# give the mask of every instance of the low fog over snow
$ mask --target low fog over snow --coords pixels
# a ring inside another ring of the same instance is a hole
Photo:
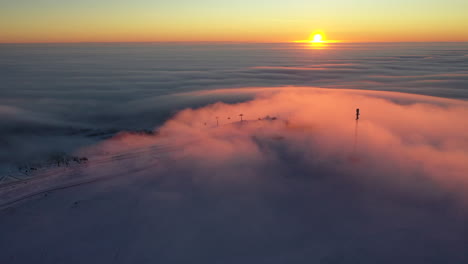
[[[111,138],[79,149],[73,154],[88,157],[90,162],[66,168],[62,167],[40,172],[32,180],[0,188],[0,262],[5,263],[441,263],[464,263],[468,261],[467,204],[468,176],[468,102],[459,100],[389,92],[319,89],[307,87],[254,88],[198,91],[175,95],[202,98],[233,96],[253,99],[238,103],[220,103],[182,110],[152,133],[122,132]],[[361,120],[355,121],[355,108],[361,109]]]

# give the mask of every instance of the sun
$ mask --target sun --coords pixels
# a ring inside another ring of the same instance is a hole
[[[307,48],[322,49],[326,48],[335,43],[342,42],[338,40],[329,40],[327,35],[324,31],[320,30],[316,30],[311,33],[309,33],[309,38],[308,38],[304,40],[299,40],[293,41],[291,42],[300,43],[305,43]]]
[[[323,41],[323,36],[320,34],[314,34],[311,39],[311,42],[314,43],[322,43]]]

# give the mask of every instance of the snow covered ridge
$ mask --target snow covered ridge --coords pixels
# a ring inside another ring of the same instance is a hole
[[[80,157],[89,157],[89,161],[78,166],[56,168],[42,172],[29,182],[0,188],[0,243],[8,246],[0,254],[0,262],[19,263],[266,263],[436,263],[440,260],[452,263],[466,263],[467,182],[468,168],[468,104],[464,101],[386,92],[289,88],[221,90],[196,93],[199,97],[213,93],[251,93],[257,96],[246,103],[230,104],[219,103],[195,109],[184,109],[158,129],[158,133],[121,133],[96,145],[82,149],[73,155]],[[355,108],[360,108],[360,121],[355,120]]]

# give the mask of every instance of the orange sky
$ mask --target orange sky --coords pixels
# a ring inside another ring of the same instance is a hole
[[[396,0],[388,2],[365,0],[345,1],[347,0],[321,1],[291,0],[287,3],[277,0],[272,0],[267,3],[259,0],[218,1],[208,0],[193,1],[185,0],[174,0],[169,3],[146,0],[106,0],[96,1],[16,0],[0,4],[0,43],[23,42],[105,42],[152,41],[235,41],[258,42],[282,42],[307,39],[312,31],[323,30],[329,39],[354,42],[419,41],[468,41],[468,1],[463,0],[430,1],[416,0],[412,1]]]

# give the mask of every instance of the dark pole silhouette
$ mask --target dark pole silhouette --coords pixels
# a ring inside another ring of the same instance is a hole
[[[242,123],[243,121],[243,114],[238,115],[240,116],[241,120]]]
[[[354,162],[358,162],[359,160],[357,156],[357,152],[358,136],[358,128],[360,112],[358,107],[356,110],[356,113],[355,130],[354,136],[353,153],[352,151],[351,161]]]
[[[217,123],[217,128],[219,125],[219,117],[217,115],[216,119]]]

